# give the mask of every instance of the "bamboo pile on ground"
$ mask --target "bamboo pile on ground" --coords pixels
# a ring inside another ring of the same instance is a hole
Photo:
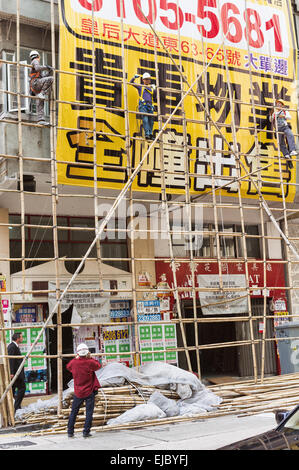
[[[279,409],[291,410],[298,404],[299,386],[299,374],[289,374],[287,375],[264,378],[263,383],[257,383],[252,380],[243,380],[222,385],[207,386],[206,388],[222,398],[222,403],[214,410],[205,413],[189,416],[182,416],[129,423],[120,425],[107,426],[107,421],[111,418],[116,417],[137,405],[146,403],[153,392],[157,390],[168,398],[178,400],[180,396],[169,390],[161,390],[154,387],[142,387],[132,384],[121,387],[109,387],[101,389],[96,397],[95,409],[92,430],[96,432],[154,426],[177,423],[202,419],[209,419],[229,415],[245,416],[262,413],[274,412]],[[48,424],[51,428],[31,432],[30,435],[41,435],[67,432],[67,423],[71,408],[72,394],[66,400],[59,416],[54,408],[50,410],[45,410],[33,415],[24,416],[22,422],[28,424],[39,424],[44,425]],[[75,432],[82,432],[85,418],[85,410],[83,406],[78,415],[75,428]]]
[[[119,387],[109,387],[101,388],[95,398],[95,407],[93,417],[93,426],[102,426],[106,424],[109,419],[114,418],[131,409],[138,405],[146,403],[152,394],[157,388],[150,386],[142,387],[131,384],[130,385]],[[53,431],[61,431],[66,432],[68,419],[71,410],[73,394],[69,393],[63,402],[63,407],[58,415],[56,406],[43,408],[36,412],[28,411],[28,413],[22,415],[21,421],[16,424],[34,424],[49,425]],[[85,408],[83,405],[78,414],[76,422],[75,429],[79,430],[83,429],[85,417]],[[174,392],[170,390],[160,390],[158,391],[168,398],[179,399],[179,396]]]

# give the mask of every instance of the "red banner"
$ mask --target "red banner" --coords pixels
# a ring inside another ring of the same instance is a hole
[[[280,300],[286,303],[284,264],[277,262],[279,260],[267,260],[265,267],[266,281],[264,284],[264,263],[258,260],[248,262],[248,269],[249,287],[252,288],[251,293],[252,298],[263,297],[265,288],[266,297],[272,298],[274,303]],[[176,258],[175,263],[175,270],[177,285],[179,287],[183,287],[191,289],[180,293],[180,298],[185,299],[192,298],[192,270],[191,263]],[[157,285],[167,282],[170,289],[174,288],[172,267],[170,261],[156,260],[156,275]],[[194,285],[198,289],[197,275],[201,275],[214,276],[219,274],[219,266],[217,262],[206,262],[202,260],[194,260]],[[228,275],[231,274],[246,274],[244,262],[227,262],[223,261],[221,264],[222,274]],[[198,291],[196,296],[198,299]]]

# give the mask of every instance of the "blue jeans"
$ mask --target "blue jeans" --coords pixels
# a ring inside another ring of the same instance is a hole
[[[84,435],[89,433],[92,423],[93,415],[95,400],[95,392],[87,397],[83,398],[79,398],[75,395],[73,396],[73,400],[71,413],[69,417],[68,424],[68,434],[74,434],[74,427],[77,415],[82,404],[85,400],[86,406],[86,416],[83,434]]]
[[[289,153],[296,150],[296,149],[294,136],[291,129],[290,129],[288,125],[285,125],[281,127],[278,127],[279,137],[279,141],[280,149],[284,156],[291,154]],[[285,140],[286,137],[288,145],[289,148],[287,148]]]
[[[142,118],[144,131],[146,137],[151,136],[153,133],[154,117],[145,115],[142,116]],[[149,103],[145,103],[139,102],[139,111],[143,113],[149,113],[153,114],[154,109],[152,105]]]

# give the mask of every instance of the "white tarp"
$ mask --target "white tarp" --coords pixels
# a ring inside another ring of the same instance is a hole
[[[142,366],[137,371],[137,368],[129,368],[122,364],[116,363],[112,363],[96,372],[99,381],[102,386],[118,386],[122,385],[127,381],[144,386],[148,385],[174,390],[181,398],[177,401],[168,399],[158,392],[154,392],[148,401],[147,405],[154,404],[160,408],[167,416],[190,416],[198,414],[203,414],[213,410],[221,403],[222,399],[206,388],[194,374],[169,364],[153,362]],[[115,419],[109,420],[107,424],[111,425],[116,424],[124,424],[128,422],[132,422],[132,417],[136,421],[143,421],[145,410],[143,406],[142,410],[135,406],[134,411],[124,413]],[[147,410],[150,414],[151,409]]]

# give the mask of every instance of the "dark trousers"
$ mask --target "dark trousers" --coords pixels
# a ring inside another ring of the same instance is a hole
[[[68,424],[68,434],[74,434],[74,427],[77,415],[82,404],[85,400],[86,406],[86,416],[83,434],[89,434],[92,423],[93,415],[95,400],[95,392],[87,397],[83,398],[79,398],[75,395],[73,396],[73,400],[71,413],[69,417]]]
[[[143,115],[142,118],[145,135],[147,137],[151,136],[153,134],[154,116]],[[145,103],[139,102],[139,111],[143,113],[148,113],[153,114],[154,110],[153,106],[149,103]]]
[[[35,94],[39,94],[41,92],[45,92],[43,93],[48,94],[52,86],[53,82],[53,77],[49,76],[51,77],[46,77],[38,79],[33,80],[32,85],[33,91],[34,89]],[[38,120],[39,121],[44,119],[44,100],[42,99],[37,99],[36,104]]]
[[[22,377],[18,377],[14,384],[13,383],[12,389],[14,397],[15,402],[14,403],[14,407],[15,411],[16,411],[21,408],[21,403],[24,397],[26,389],[26,387],[24,379]]]

